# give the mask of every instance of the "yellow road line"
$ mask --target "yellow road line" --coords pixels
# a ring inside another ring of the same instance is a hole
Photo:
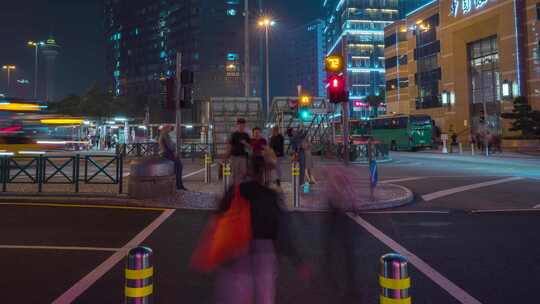
[[[8,203],[0,202],[0,206],[14,206],[37,207],[54,207],[77,208],[87,208],[110,209],[132,210],[153,211],[165,211],[170,209],[165,208],[149,207],[132,207],[128,206],[102,205],[96,205],[74,204],[47,203]]]

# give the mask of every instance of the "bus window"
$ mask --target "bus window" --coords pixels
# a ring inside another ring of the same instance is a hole
[[[431,124],[431,117],[429,116],[411,116],[410,119],[412,125],[419,126],[423,126]]]

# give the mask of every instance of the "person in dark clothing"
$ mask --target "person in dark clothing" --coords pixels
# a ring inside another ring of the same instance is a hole
[[[262,182],[264,182],[264,177],[266,176],[265,167],[265,159],[263,154],[264,150],[267,145],[266,139],[262,137],[261,133],[261,129],[257,127],[252,130],[253,134],[253,138],[251,138],[250,143],[253,153],[251,160],[253,165],[253,174],[252,172],[253,177]]]
[[[234,132],[232,134],[228,144],[228,150],[225,158],[230,159],[231,165],[232,176],[233,180],[237,183],[242,181],[247,175],[248,159],[248,152],[245,150],[249,147],[250,139],[249,135],[245,131],[246,125],[246,121],[240,117],[237,121],[237,130]]]
[[[172,126],[162,126],[160,132],[159,142],[160,152],[160,156],[169,160],[173,161],[175,166],[176,182],[176,186],[178,190],[182,190],[187,191],[183,184],[182,177],[183,167],[182,163],[180,159],[176,154],[174,144],[170,137],[170,133],[172,130]]]
[[[277,158],[275,169],[276,173],[276,179],[275,181],[278,186],[281,186],[282,173],[281,166],[282,161],[285,155],[284,150],[284,137],[280,134],[278,125],[272,129],[272,135],[270,139],[270,147],[274,152]]]
[[[266,304],[276,304],[276,284],[278,273],[278,255],[289,257],[301,272],[308,268],[299,256],[287,234],[287,224],[283,218],[288,215],[281,210],[279,204],[280,198],[278,193],[260,183],[255,179],[240,183],[240,194],[250,203],[252,238],[249,253],[245,256],[240,257],[225,265],[219,270],[217,278],[217,302],[224,304],[251,303]],[[230,207],[235,191],[234,185],[227,192],[220,203],[218,213],[225,213]]]

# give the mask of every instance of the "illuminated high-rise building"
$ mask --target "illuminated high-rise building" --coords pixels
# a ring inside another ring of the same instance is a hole
[[[323,7],[326,14],[326,25],[325,32],[326,38],[327,54],[342,54],[345,59],[347,69],[346,76],[351,103],[358,100],[365,101],[369,95],[378,96],[385,91],[384,46],[384,28],[399,18],[399,0],[376,1],[370,0],[323,0]],[[355,104],[361,104],[365,106],[361,110],[356,106],[352,117],[365,118],[372,114],[376,109],[369,109],[367,102],[359,103]],[[385,112],[384,103],[376,111]]]
[[[196,102],[192,117],[197,121],[197,101],[207,101],[213,96],[244,96],[244,0],[202,0],[198,1],[178,0],[105,0],[105,26],[108,44],[107,66],[113,93],[118,96],[143,96],[148,99],[152,109],[159,109],[160,91],[160,79],[174,77],[176,73],[176,51],[182,52],[182,68],[194,71],[195,79],[193,98]],[[257,48],[252,46],[250,80],[251,84],[250,96],[260,96],[260,76]],[[256,45],[256,27],[252,26],[252,45]],[[258,10],[255,1],[251,1],[253,13]]]
[[[52,101],[56,100],[55,92],[56,68],[56,60],[60,52],[60,48],[53,37],[49,37],[46,41],[44,45],[40,47],[41,55],[42,53],[45,63],[45,77],[44,79],[45,83],[46,101]]]

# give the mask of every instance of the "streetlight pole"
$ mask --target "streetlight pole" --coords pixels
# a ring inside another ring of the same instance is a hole
[[[244,20],[244,60],[244,79],[245,97],[249,97],[251,93],[250,92],[251,79],[250,52],[250,39],[249,35],[250,31],[249,26],[249,0],[245,0],[244,7],[244,15],[245,13]]]
[[[270,78],[269,67],[269,29],[267,24],[265,27],[265,34],[266,54],[266,100],[267,120],[269,119],[270,115],[270,81],[269,76]]]
[[[265,36],[266,58],[266,119],[269,119],[270,115],[270,74],[269,70],[270,66],[269,61],[269,29],[270,27],[275,25],[275,21],[274,21],[268,17],[266,17],[259,21],[259,26],[264,26],[265,30]]]
[[[28,44],[30,47],[34,47],[35,51],[35,58],[34,77],[34,87],[33,98],[35,99],[37,98],[38,82],[38,50],[40,46],[44,45],[44,42],[39,42],[29,41]]]
[[[10,90],[11,76],[11,71],[16,69],[17,68],[13,65],[4,65],[2,69],[7,71],[7,93],[8,97],[10,94]]]

